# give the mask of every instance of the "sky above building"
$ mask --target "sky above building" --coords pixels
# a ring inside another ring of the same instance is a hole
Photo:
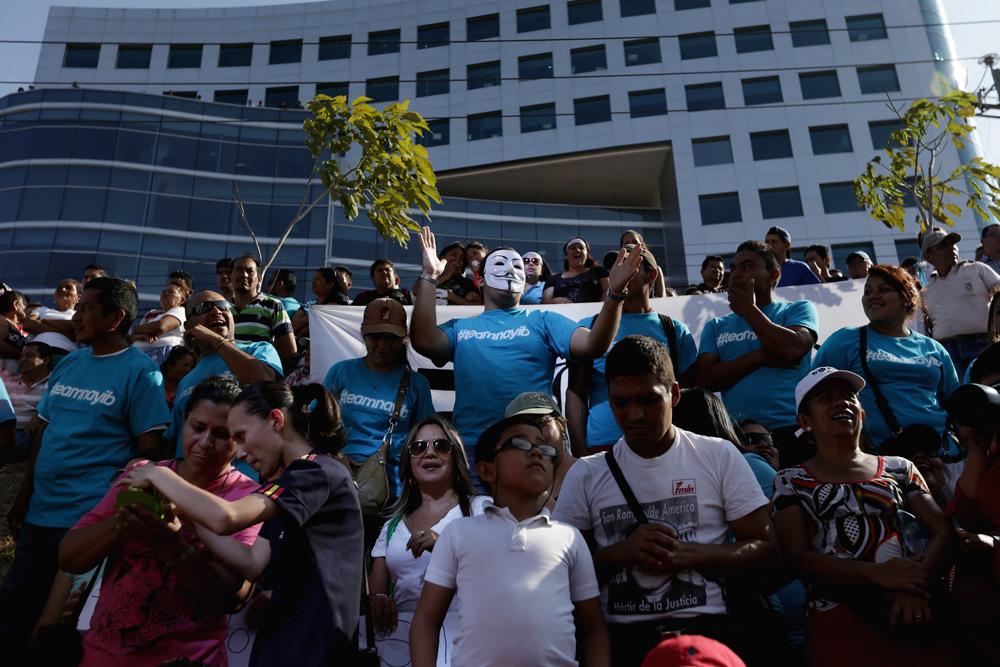
[[[178,8],[213,6],[244,6],[258,4],[294,4],[302,0],[271,0],[267,2],[249,2],[245,0],[188,0],[179,2],[167,0],[62,0],[56,3],[45,0],[16,1],[8,0],[4,4],[4,20],[0,28],[0,95],[4,95],[32,82],[39,51],[37,41],[42,39],[49,7],[54,5],[59,6]],[[965,81],[958,81],[967,90],[976,90],[980,85],[987,86],[990,79],[988,71],[976,61],[986,53],[1000,53],[1000,3],[986,2],[979,0],[944,0],[959,60],[965,71]],[[979,118],[976,122],[985,155],[993,163],[1000,163],[1000,119]],[[998,97],[994,91],[989,101],[998,102]],[[26,43],[3,43],[5,40],[21,41]],[[1000,117],[1000,109],[992,114]]]

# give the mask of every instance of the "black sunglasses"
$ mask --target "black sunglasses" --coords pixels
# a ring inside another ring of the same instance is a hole
[[[747,439],[748,444],[752,445],[754,444],[763,443],[769,446],[774,446],[773,439],[771,435],[767,433],[758,433],[754,432],[745,434]]]
[[[558,457],[558,451],[555,447],[545,444],[536,444],[524,438],[514,436],[498,446],[495,451],[499,452],[506,449],[516,449],[529,454],[533,449],[537,449],[544,456],[553,460]]]
[[[229,312],[231,308],[231,304],[226,300],[206,300],[192,307],[191,312],[191,316],[199,316],[207,313],[214,308],[215,309],[221,312]]]
[[[427,451],[429,447],[433,447],[434,451],[441,454],[450,453],[453,447],[453,443],[447,439],[435,439],[430,441],[424,440],[416,440],[409,443],[408,448],[409,452],[412,457],[419,457],[424,455]]]

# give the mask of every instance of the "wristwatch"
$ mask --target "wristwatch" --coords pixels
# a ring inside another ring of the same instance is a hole
[[[606,297],[610,300],[617,302],[623,302],[627,299],[628,295],[628,287],[624,288],[620,294],[614,294],[609,286]]]

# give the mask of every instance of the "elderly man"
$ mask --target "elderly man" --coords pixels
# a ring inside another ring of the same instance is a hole
[[[281,301],[261,292],[259,269],[257,260],[248,254],[235,259],[231,276],[235,296],[232,305],[233,317],[235,324],[235,338],[242,341],[255,342],[271,342],[279,354],[285,369],[295,368],[297,348],[290,319]]]
[[[789,232],[782,227],[774,226],[769,229],[765,237],[765,242],[775,256],[780,269],[780,277],[777,287],[817,284],[821,282],[819,277],[812,271],[806,263],[791,259],[791,240]]]

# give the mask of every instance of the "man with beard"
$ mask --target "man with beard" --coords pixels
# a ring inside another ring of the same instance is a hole
[[[523,309],[519,307],[525,284],[525,272],[522,258],[514,249],[503,247],[492,250],[481,263],[485,308],[482,314],[437,325],[433,291],[445,263],[437,257],[435,237],[426,226],[421,233],[423,271],[416,284],[417,302],[412,314],[411,339],[414,349],[440,366],[450,361],[454,363],[456,392],[453,420],[470,457],[470,467],[475,468],[473,446],[487,427],[501,418],[508,403],[523,391],[550,392],[556,358],[596,358],[607,350],[616,333],[627,291],[626,286],[638,270],[642,257],[638,251],[627,256],[621,251],[609,275],[610,286],[601,311],[589,329],[551,310]]]

